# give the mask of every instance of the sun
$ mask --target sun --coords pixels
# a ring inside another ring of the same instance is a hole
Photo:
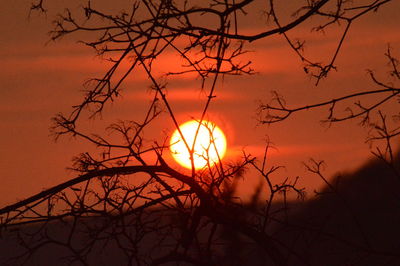
[[[170,150],[173,157],[179,164],[188,169],[192,169],[192,162],[188,146],[191,151],[193,148],[193,164],[195,169],[200,169],[209,166],[213,166],[223,158],[226,152],[227,143],[226,138],[222,130],[213,123],[209,121],[202,121],[200,128],[199,125],[199,121],[191,120],[180,125],[179,127],[184,139],[184,141],[178,130],[175,130],[170,140]]]

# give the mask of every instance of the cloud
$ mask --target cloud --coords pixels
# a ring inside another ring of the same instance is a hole
[[[181,102],[194,101],[198,102],[200,100],[207,100],[208,95],[206,91],[203,91],[199,89],[187,88],[180,88],[176,89],[170,89],[166,91],[166,96],[167,100],[175,102]],[[124,100],[146,100],[151,101],[154,97],[155,91],[146,90],[130,91],[127,90],[123,95]],[[238,92],[232,91],[217,91],[215,94],[215,100],[231,101],[242,100],[245,96]]]

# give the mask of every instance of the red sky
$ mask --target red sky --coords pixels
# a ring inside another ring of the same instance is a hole
[[[366,74],[366,69],[376,70],[382,79],[387,78],[386,62],[384,56],[388,42],[394,48],[394,52],[400,57],[400,35],[398,31],[398,15],[400,11],[400,2],[396,1],[354,24],[337,60],[338,72],[332,72],[318,87],[314,86],[315,81],[306,76],[298,59],[280,36],[252,44],[249,48],[251,52],[246,59],[252,60],[256,74],[252,76],[228,77],[217,86],[216,99],[211,105],[209,115],[225,132],[228,138],[229,160],[236,160],[243,149],[254,156],[262,155],[266,135],[274,143],[277,149],[271,153],[270,164],[285,165],[287,169],[281,172],[281,177],[303,176],[302,183],[310,192],[321,185],[321,181],[305,171],[301,163],[311,157],[324,160],[327,165],[326,174],[331,175],[340,171],[348,171],[360,167],[370,155],[368,145],[364,143],[367,131],[353,122],[334,125],[329,129],[318,122],[328,113],[326,109],[298,114],[286,121],[269,127],[257,125],[256,112],[259,101],[268,102],[272,90],[277,90],[286,97],[289,104],[298,105],[317,102],[322,99],[330,99],[347,93],[376,87]],[[67,113],[72,105],[80,101],[82,84],[86,79],[103,73],[108,67],[89,49],[78,44],[72,39],[66,38],[59,42],[46,44],[49,37],[45,34],[51,29],[52,9],[46,17],[33,15],[28,19],[30,0],[24,0],[3,5],[0,18],[0,122],[0,205],[7,204],[75,176],[65,168],[70,166],[72,156],[93,148],[78,140],[65,138],[56,143],[49,136],[50,119],[58,112]],[[120,119],[140,119],[151,98],[145,76],[139,73],[124,83],[123,98],[105,110],[104,117],[87,123],[86,127],[102,131],[108,123]],[[180,123],[200,114],[207,95],[201,91],[199,81],[189,77],[171,80],[168,95]],[[327,60],[337,42],[337,30],[324,35],[314,35],[310,37],[306,52],[316,58]],[[147,134],[161,142],[169,134],[173,126],[167,118]],[[161,73],[174,68],[174,56],[168,53],[157,69]],[[248,175],[248,180],[241,186],[244,191],[260,180],[254,175]],[[302,37],[309,32],[302,28],[293,33],[293,37]]]

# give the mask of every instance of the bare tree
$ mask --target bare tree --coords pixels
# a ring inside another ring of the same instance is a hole
[[[37,253],[51,245],[67,250],[67,262],[89,265],[96,259],[96,251],[116,247],[128,265],[159,265],[173,262],[200,265],[219,265],[236,254],[238,260],[257,249],[263,254],[266,264],[287,265],[287,252],[307,265],[307,261],[291,247],[273,236],[271,229],[277,224],[287,223],[286,194],[293,191],[302,199],[305,191],[297,186],[297,179],[276,183],[272,177],[281,166],[270,166],[267,159],[270,143],[266,145],[264,157],[257,160],[244,152],[242,160],[235,164],[223,161],[211,162],[201,170],[194,167],[194,146],[184,140],[192,162],[190,174],[178,171],[168,165],[163,156],[170,147],[166,140],[146,141],[145,131],[165,113],[178,131],[180,124],[168,99],[166,82],[171,77],[195,74],[208,96],[200,113],[198,130],[205,119],[217,89],[217,82],[225,75],[249,75],[253,73],[251,62],[243,61],[247,44],[281,34],[298,56],[306,73],[315,79],[316,84],[336,68],[336,60],[351,26],[360,18],[378,10],[381,6],[389,4],[391,0],[359,1],[305,0],[292,7],[292,17],[280,16],[277,0],[264,1],[262,9],[268,24],[265,30],[249,35],[241,26],[257,1],[248,0],[204,1],[137,0],[130,3],[129,8],[115,14],[96,8],[96,1],[89,1],[83,8],[83,17],[68,8],[55,19],[51,39],[56,40],[82,32],[88,37],[78,41],[92,48],[98,55],[111,63],[111,68],[102,76],[84,83],[85,93],[82,101],[73,107],[69,114],[58,114],[53,120],[52,132],[56,139],[68,136],[84,139],[101,150],[101,157],[85,152],[75,157],[72,169],[77,172],[77,177],[11,205],[0,209],[0,230],[5,234],[14,234],[26,250],[15,259],[26,263]],[[331,123],[361,117],[363,123],[374,127],[370,140],[386,140],[385,150],[377,149],[376,154],[391,165],[395,162],[392,142],[400,133],[400,128],[389,129],[386,115],[379,111],[380,106],[399,98],[400,89],[393,85],[379,81],[371,71],[370,76],[380,89],[365,91],[297,108],[289,108],[277,93],[273,101],[260,107],[260,122],[269,124],[282,121],[291,115],[302,110],[328,107],[327,122]],[[80,125],[86,114],[93,118],[101,114],[106,106],[126,91],[122,89],[124,80],[142,70],[151,83],[153,99],[144,113],[144,119],[140,121],[120,121],[109,126],[109,130],[116,138],[85,132]],[[303,54],[304,41],[291,39],[290,32],[311,19],[318,22],[311,29],[317,31],[324,31],[339,25],[344,29],[334,52],[325,63],[314,62]],[[268,191],[261,191],[261,185],[255,193],[253,202],[244,203],[235,197],[234,191],[237,178],[245,177],[247,168],[253,168],[265,179]],[[153,70],[159,59],[166,51],[174,53],[184,60],[181,69],[160,77]],[[337,114],[337,106],[355,98],[356,110],[350,109],[342,117]],[[391,64],[392,76],[399,79],[398,62],[389,48],[386,55]],[[41,0],[32,4],[32,10],[46,12],[46,1]],[[376,101],[368,107],[357,100],[365,96],[376,96]],[[309,166],[309,170],[322,176],[319,163],[315,161],[315,167]],[[380,122],[372,122],[369,115],[374,111],[378,111]],[[258,205],[259,194],[267,195],[266,204]],[[62,224],[66,233],[61,234],[55,229],[57,224]],[[29,231],[12,231],[24,225]],[[156,162],[147,159],[149,154],[156,155]]]

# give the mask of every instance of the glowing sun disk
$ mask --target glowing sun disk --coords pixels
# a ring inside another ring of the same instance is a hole
[[[227,145],[226,138],[222,130],[213,123],[208,121],[203,121],[199,129],[199,122],[194,119],[183,124],[179,127],[184,139],[183,140],[178,130],[173,133],[170,142],[170,148],[173,158],[180,164],[186,168],[191,169],[192,167],[192,161],[187,145],[191,151],[193,148],[193,164],[196,169],[203,168],[208,165],[212,166],[219,162],[219,160],[223,158],[226,152],[226,147]]]

